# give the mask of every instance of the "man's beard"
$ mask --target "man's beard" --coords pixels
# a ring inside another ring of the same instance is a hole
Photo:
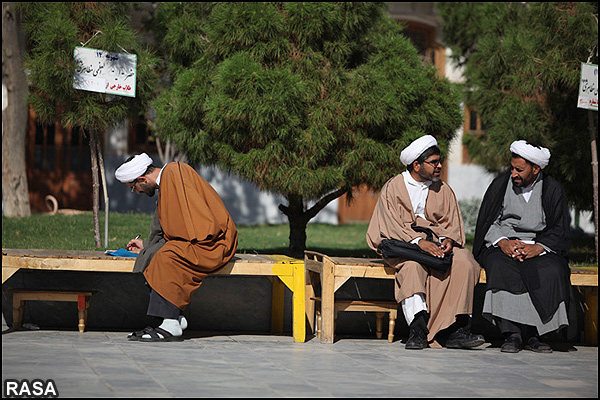
[[[419,176],[427,181],[437,182],[440,180],[440,176],[438,174],[437,177],[434,173],[430,174],[419,173]],[[437,172],[439,171],[434,171]]]
[[[515,180],[515,178],[511,178],[512,180],[513,185],[518,187],[522,187],[523,186],[523,182],[524,182],[522,178],[518,180]]]

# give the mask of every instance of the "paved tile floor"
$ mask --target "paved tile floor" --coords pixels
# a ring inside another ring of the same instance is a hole
[[[553,354],[536,354],[525,350],[517,354],[501,354],[497,344],[488,343],[473,350],[429,349],[418,351],[405,350],[401,339],[391,344],[385,340],[354,338],[340,338],[334,345],[324,345],[314,338],[305,343],[294,343],[292,337],[263,334],[241,334],[185,332],[186,341],[173,343],[143,343],[126,341],[127,332],[108,332],[92,331],[81,334],[75,331],[34,330],[13,332],[3,325],[2,346],[3,398],[5,379],[54,381],[60,397],[424,397],[598,397],[598,348],[559,343]]]

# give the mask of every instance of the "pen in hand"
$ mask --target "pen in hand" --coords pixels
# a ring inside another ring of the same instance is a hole
[[[142,236],[139,234],[127,244],[126,248],[127,250],[131,250],[132,245],[131,242],[140,238]]]

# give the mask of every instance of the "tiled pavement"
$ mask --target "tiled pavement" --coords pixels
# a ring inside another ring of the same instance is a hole
[[[295,343],[291,337],[267,334],[186,332],[184,342],[162,343],[129,342],[126,338],[127,332],[85,332],[48,330],[12,331],[3,325],[2,346],[3,398],[6,379],[54,381],[59,397],[425,397],[598,397],[598,348],[557,343],[553,354],[537,354],[526,350],[516,354],[501,354],[497,344],[486,343],[482,347],[470,350],[428,349],[420,351],[405,350],[401,338],[390,344],[385,340],[342,337],[332,345],[321,344],[315,337],[304,343]]]

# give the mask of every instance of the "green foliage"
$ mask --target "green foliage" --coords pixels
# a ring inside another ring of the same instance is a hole
[[[466,80],[465,91],[468,105],[476,108],[486,125],[486,133],[482,138],[464,135],[471,157],[491,171],[498,171],[508,166],[510,142],[522,139],[550,148],[552,159],[546,171],[561,181],[571,204],[580,209],[592,209],[593,199],[590,142],[587,110],[576,108],[582,62],[598,63],[597,52],[598,36],[597,3],[572,2],[568,3],[545,2],[517,3],[496,2],[492,3],[436,3],[444,22],[444,41],[452,48],[457,62],[464,64]],[[594,126],[598,126],[597,113],[594,113]]]
[[[304,248],[306,223],[329,202],[363,182],[376,190],[403,168],[398,153],[412,140],[425,134],[433,134],[445,148],[461,121],[459,95],[445,79],[437,77],[434,66],[424,64],[409,40],[402,36],[400,25],[391,20],[384,3],[285,2],[281,3],[192,3],[180,7],[166,4],[159,7],[157,21],[163,52],[167,55],[173,85],[155,101],[157,136],[173,141],[193,162],[216,165],[253,183],[261,189],[283,194],[290,203],[279,207],[290,219],[290,251],[297,256]],[[306,205],[308,200],[318,200],[309,210]]]
[[[128,117],[133,117],[144,113],[152,95],[156,81],[155,70],[156,59],[137,43],[137,35],[129,25],[130,5],[126,3],[49,3],[32,2],[19,4],[23,12],[24,25],[29,44],[29,50],[24,64],[30,72],[31,87],[29,100],[40,120],[47,123],[54,123],[57,119],[64,126],[72,126],[100,132]],[[111,96],[79,90],[73,88],[73,78],[76,67],[74,61],[74,47],[83,45],[113,52],[129,52],[137,55],[137,74],[136,97]]]
[[[173,86],[156,101],[156,125],[159,136],[173,139],[194,163],[215,164],[252,182],[260,188],[306,199],[318,199],[332,191],[365,183],[377,189],[402,168],[398,158],[400,150],[419,135],[433,134],[445,145],[461,122],[458,96],[446,80],[436,77],[434,68],[423,64],[413,46],[402,36],[399,24],[390,20],[383,3],[286,3],[204,3],[184,4],[185,12],[172,5],[160,5],[159,13],[163,35],[162,44],[169,57]]]

